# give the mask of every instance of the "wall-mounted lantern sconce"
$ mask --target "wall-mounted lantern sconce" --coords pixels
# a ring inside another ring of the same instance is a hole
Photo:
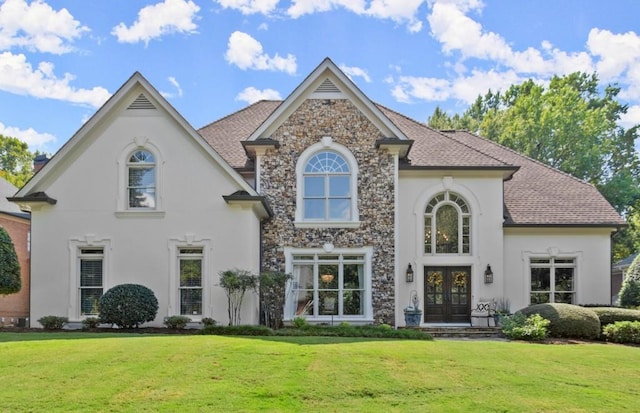
[[[493,283],[493,275],[494,275],[489,264],[488,264],[486,269],[484,273],[484,283],[487,284]]]
[[[406,272],[406,282],[411,283],[414,281],[414,272],[410,263],[408,266]]]

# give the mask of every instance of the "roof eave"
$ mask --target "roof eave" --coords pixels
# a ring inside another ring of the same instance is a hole
[[[224,195],[223,198],[227,204],[232,205],[240,205],[251,206],[261,220],[268,218],[273,217],[274,214],[269,204],[264,196],[258,196],[246,194],[241,194],[236,193],[229,195]]]

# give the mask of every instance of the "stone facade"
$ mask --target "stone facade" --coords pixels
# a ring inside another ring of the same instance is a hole
[[[274,212],[274,217],[262,224],[262,269],[283,271],[285,267],[284,247],[301,248],[321,248],[326,243],[331,243],[336,248],[356,248],[369,246],[373,248],[372,267],[372,299],[374,322],[394,324],[395,312],[394,181],[394,156],[386,151],[375,148],[375,141],[385,137],[349,100],[341,99],[323,100],[309,99],[304,102],[280,125],[271,137],[280,143],[279,149],[269,150],[261,159],[260,193],[266,196]],[[356,228],[296,228],[294,224],[296,208],[296,163],[302,152],[310,146],[319,142],[326,136],[332,137],[333,142],[343,145],[351,151],[358,164],[358,203],[360,226]]]

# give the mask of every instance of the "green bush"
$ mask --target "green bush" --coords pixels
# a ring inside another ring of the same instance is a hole
[[[591,309],[569,304],[555,303],[545,303],[532,305],[519,311],[527,316],[535,314],[539,314],[544,318],[550,321],[549,330],[549,336],[554,337],[591,339],[599,338],[600,333],[600,321],[596,313]]]
[[[12,240],[4,228],[0,227],[0,295],[5,295],[17,293],[21,290],[21,272],[19,263]]]
[[[274,329],[283,327],[284,310],[286,294],[286,285],[293,275],[282,272],[269,271],[271,272],[264,272],[259,275],[259,288],[261,307],[262,312],[266,325]]]
[[[309,325],[305,317],[297,317],[293,319],[293,326],[296,328],[304,328],[308,326]]]
[[[505,316],[502,321],[502,330],[507,338],[516,340],[539,341],[546,338],[550,321],[537,314],[526,316],[523,313],[519,312],[512,316]]]
[[[598,315],[602,327],[620,321],[640,321],[640,310],[627,309],[623,308],[615,307],[595,307],[590,309]]]
[[[272,329],[265,326],[240,325],[238,326],[219,326],[215,325],[213,326],[206,326],[199,332],[204,335],[219,335],[242,336],[270,336],[274,334]]]
[[[640,254],[638,254],[627,270],[624,280],[619,293],[619,299],[621,307],[636,308],[640,306]]]
[[[122,284],[114,287],[107,291],[99,300],[99,309],[100,319],[103,323],[114,324],[122,328],[137,328],[140,324],[154,320],[158,310],[158,302],[152,290],[144,286],[136,284]]]
[[[184,329],[191,320],[189,317],[183,316],[170,316],[170,317],[165,318],[164,323],[167,327],[171,329],[175,329],[179,330]]]
[[[253,336],[314,336],[347,337],[386,338],[422,340],[432,340],[432,335],[416,329],[394,329],[387,326],[330,326],[310,325],[306,324],[303,328],[295,328],[295,327],[273,330],[265,326],[208,326],[203,328],[200,333],[206,335],[230,335]]]
[[[619,343],[631,343],[640,344],[640,321],[621,321],[606,325],[603,329],[603,335],[606,339],[608,341]]]
[[[100,319],[96,317],[88,317],[82,321],[83,327],[83,328],[88,329],[97,328],[100,324]]]
[[[62,329],[68,321],[67,317],[56,316],[50,315],[49,316],[45,316],[37,320],[45,329],[53,330],[57,330]]]
[[[201,323],[205,326],[213,326],[217,325],[217,321],[215,319],[208,317],[206,317],[201,319]]]

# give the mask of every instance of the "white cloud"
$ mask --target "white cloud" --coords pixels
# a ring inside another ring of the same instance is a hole
[[[175,87],[176,91],[175,93],[169,92],[160,92],[165,98],[182,97],[183,95],[183,91],[180,85],[173,75],[167,78],[167,79],[171,85]]]
[[[28,144],[30,150],[43,149],[46,143],[54,143],[56,140],[55,136],[48,133],[40,133],[31,128],[25,130],[10,126],[6,126],[0,122],[0,134],[6,136],[14,137]]]
[[[60,79],[53,73],[54,65],[49,62],[41,62],[35,70],[22,54],[15,55],[9,52],[0,53],[0,90],[21,95],[26,95],[41,98],[47,98],[100,107],[111,95],[107,90],[101,87],[95,87],[91,89],[80,89],[72,87],[70,83],[75,77],[67,72]]]
[[[87,27],[82,25],[64,8],[58,11],[54,10],[51,6],[40,0],[33,1],[29,4],[23,0],[6,0],[0,7],[0,50],[8,50],[14,47],[22,47],[40,52],[59,54],[70,52],[73,48],[70,44],[84,33],[90,31]]]
[[[253,87],[247,87],[241,92],[236,96],[236,100],[244,101],[250,104],[254,103],[260,100],[283,100],[279,92],[275,90],[267,88],[267,89],[260,90]]]
[[[293,0],[291,6],[287,11],[288,15],[293,18],[297,18],[307,14],[312,14],[318,12],[326,12],[341,7],[357,14],[364,14],[365,10],[365,0]]]
[[[630,128],[637,125],[640,125],[640,105],[634,105],[629,107],[627,113],[622,115],[619,124],[626,129]]]
[[[444,101],[452,99],[469,104],[473,103],[478,95],[486,93],[490,89],[494,91],[505,90],[514,83],[519,83],[524,80],[513,71],[499,72],[491,70],[486,72],[475,70],[468,76],[462,76],[452,80],[424,77],[402,76],[394,83],[391,93],[399,102],[409,103],[414,100],[433,101]]]
[[[281,71],[294,75],[297,69],[296,57],[290,54],[283,58],[276,53],[272,58],[263,52],[263,48],[261,43],[249,35],[239,31],[235,31],[229,38],[227,51],[225,57],[228,62],[237,66],[242,69]]]
[[[372,0],[367,9],[367,1],[363,0],[293,0],[291,5],[286,12],[289,16],[295,19],[307,14],[311,14],[321,12],[327,12],[339,8],[343,8],[358,15],[367,16],[382,19],[389,19],[397,23],[402,24],[406,23],[410,32],[419,32],[422,28],[422,23],[417,17],[419,7],[426,2],[423,0]]]
[[[361,77],[366,81],[364,82],[370,83],[371,79],[366,70],[363,69],[358,67],[349,67],[341,64],[340,68],[349,78],[353,79],[353,77]]]
[[[143,41],[146,45],[151,40],[166,34],[177,33],[194,33],[198,26],[193,22],[197,17],[197,13],[201,8],[191,0],[164,0],[163,2],[148,6],[141,9],[138,14],[138,18],[129,28],[122,22],[112,29],[111,34],[117,37],[119,42],[124,43],[135,43]]]
[[[224,8],[228,8],[237,10],[246,15],[258,13],[269,15],[274,11],[279,1],[280,0],[214,0]]]
[[[610,79],[614,79],[633,66],[640,64],[640,36],[633,32],[629,32],[622,34],[615,34],[607,30],[602,30],[595,28],[590,31],[587,42],[587,46],[592,55],[600,57],[600,59],[597,63],[597,71],[603,78]]]

